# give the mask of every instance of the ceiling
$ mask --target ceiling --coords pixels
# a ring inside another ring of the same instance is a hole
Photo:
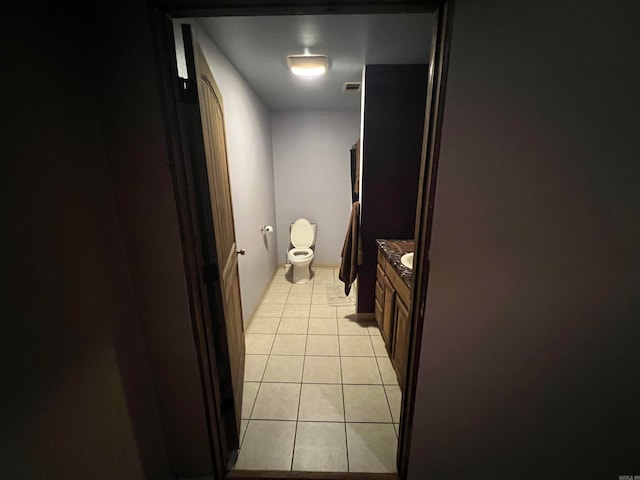
[[[225,55],[271,110],[360,110],[360,97],[358,93],[342,93],[343,82],[361,81],[362,69],[365,64],[404,64],[427,63],[431,40],[432,14],[413,14],[331,15],[299,15],[283,16],[202,18],[198,21]],[[330,65],[328,73],[320,78],[306,79],[293,76],[287,69],[286,55],[303,53],[306,47],[311,54],[325,54],[329,56]]]

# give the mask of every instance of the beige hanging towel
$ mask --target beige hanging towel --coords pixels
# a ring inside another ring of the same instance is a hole
[[[362,265],[363,257],[362,241],[360,235],[360,203],[356,201],[353,204],[348,227],[341,255],[342,259],[339,274],[339,278],[345,285],[345,295],[349,295],[351,287],[357,276],[359,266]]]

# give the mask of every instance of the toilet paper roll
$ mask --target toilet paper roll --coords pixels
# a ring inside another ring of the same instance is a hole
[[[274,231],[273,227],[269,225],[265,226],[264,225],[262,229],[263,233],[267,233],[272,232]]]

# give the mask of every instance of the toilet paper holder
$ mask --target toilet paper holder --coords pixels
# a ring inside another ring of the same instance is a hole
[[[261,229],[262,234],[264,234],[269,233],[274,231],[273,227],[269,225],[263,225]]]

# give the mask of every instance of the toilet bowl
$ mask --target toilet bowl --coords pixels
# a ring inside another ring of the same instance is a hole
[[[302,218],[295,221],[291,227],[290,240],[293,247],[288,251],[287,256],[288,261],[292,266],[293,282],[296,284],[304,284],[309,282],[311,273],[310,266],[314,256],[314,252],[311,247],[315,244],[315,226],[311,224],[308,220]]]

